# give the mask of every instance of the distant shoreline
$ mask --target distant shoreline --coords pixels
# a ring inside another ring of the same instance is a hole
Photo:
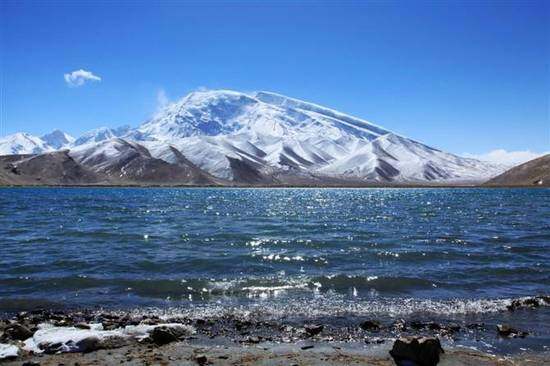
[[[406,188],[417,189],[422,188],[431,189],[435,188],[448,189],[489,189],[512,188],[528,188],[541,189],[550,188],[550,186],[544,185],[487,185],[483,184],[479,185],[432,185],[418,184],[374,185],[369,184],[361,185],[278,185],[241,185],[237,184],[233,185],[199,185],[193,184],[189,185],[141,184],[85,184],[63,185],[47,184],[25,185],[20,185],[0,184],[0,188],[221,188],[252,189],[257,188],[261,189],[280,188],[300,188],[323,189],[357,189],[380,188],[390,188],[401,189]]]

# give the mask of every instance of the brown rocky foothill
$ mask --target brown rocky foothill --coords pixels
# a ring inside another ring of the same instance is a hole
[[[490,186],[541,186],[546,187],[550,186],[550,153],[514,167],[486,182],[485,185]]]

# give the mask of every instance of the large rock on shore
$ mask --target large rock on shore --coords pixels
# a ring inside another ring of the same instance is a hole
[[[189,335],[189,331],[188,328],[181,326],[158,326],[153,329],[149,334],[150,337],[154,343],[158,345],[162,345],[177,341],[187,335]]]
[[[78,352],[87,353],[95,351],[102,348],[100,339],[98,337],[92,336],[93,337],[88,337],[76,342],[76,348]]]
[[[18,340],[23,341],[33,336],[33,332],[25,326],[18,323],[13,323],[5,327],[3,336],[2,338],[10,340]]]
[[[550,296],[546,295],[539,295],[539,296],[517,299],[513,300],[510,305],[506,306],[509,311],[513,311],[524,308],[531,309],[537,308],[541,306],[550,306]]]
[[[518,330],[514,328],[513,328],[507,324],[500,324],[498,325],[497,326],[497,331],[498,335],[502,337],[515,338],[525,338],[528,334],[528,332]]]
[[[396,340],[391,351],[389,352],[392,357],[398,366],[410,366],[414,365],[421,366],[433,366],[437,365],[440,359],[440,354],[444,352],[438,338],[428,337],[408,337]]]
[[[323,325],[319,324],[306,324],[304,327],[305,332],[310,336],[314,336],[319,334],[323,331],[324,327]]]
[[[101,340],[95,336],[90,336],[81,339],[77,341],[70,340],[67,342],[59,342],[49,343],[47,342],[39,344],[39,348],[46,354],[53,354],[65,352],[74,352],[87,353],[96,351],[103,348]]]
[[[360,328],[367,331],[378,331],[381,329],[381,325],[379,321],[375,320],[365,320],[360,324]]]

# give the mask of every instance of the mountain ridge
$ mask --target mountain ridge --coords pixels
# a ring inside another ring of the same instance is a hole
[[[114,129],[104,127],[91,131],[68,143],[59,143],[56,148],[50,143],[43,143],[29,135],[6,141],[0,139],[0,155],[26,153],[45,153],[61,149],[69,149],[69,156],[76,156],[84,151],[89,154],[101,152],[105,161],[118,158],[117,146],[121,146],[123,141],[148,156],[147,159],[157,159],[173,165],[182,158],[215,180],[242,183],[275,182],[284,184],[286,180],[327,180],[381,183],[450,183],[457,184],[480,183],[502,172],[502,166],[449,154],[366,121],[326,107],[277,94],[263,91],[249,94],[228,90],[192,92],[178,101],[170,104],[136,128],[125,126]],[[106,141],[112,141],[108,149],[100,150]],[[61,131],[54,134],[62,141]],[[25,139],[26,144],[16,144]]]

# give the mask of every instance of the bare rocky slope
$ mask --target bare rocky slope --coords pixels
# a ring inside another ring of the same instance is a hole
[[[0,156],[0,182],[7,185],[63,185],[86,184],[99,184],[107,182],[106,177],[97,174],[78,163],[71,158],[67,151],[54,152],[38,155],[18,155]]]
[[[0,185],[7,185],[171,185],[218,185],[222,181],[200,170],[182,156],[177,163],[171,163],[151,157],[147,149],[137,144],[132,144],[122,140],[112,140],[104,143],[110,145],[115,145],[117,150],[116,157],[111,156],[107,160],[103,154],[71,154],[68,150],[52,152],[36,155],[16,155],[0,156]]]
[[[485,185],[492,186],[539,186],[550,187],[550,153],[541,157],[532,160],[512,168],[511,169],[496,177],[489,180]]]

